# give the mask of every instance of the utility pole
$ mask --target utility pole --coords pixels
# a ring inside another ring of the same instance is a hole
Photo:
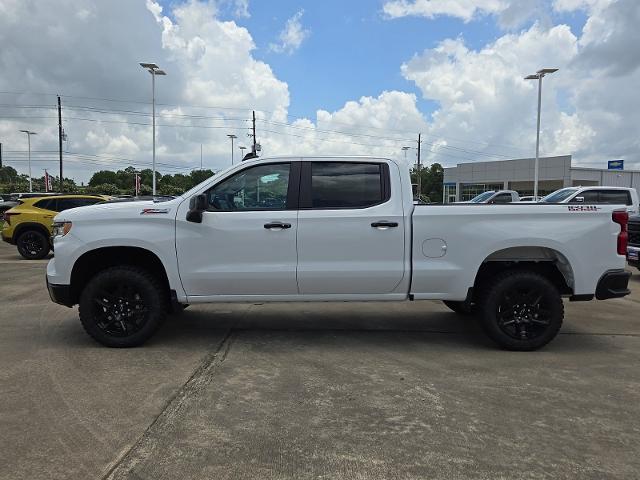
[[[0,167],[1,169],[3,165],[2,164],[2,144],[0,141]]]
[[[254,155],[257,155],[256,146],[256,122],[255,111],[253,111],[252,131],[253,133],[253,150]]]
[[[203,168],[203,155],[202,151],[203,147],[201,143],[200,148],[200,169],[202,172]]]
[[[59,144],[59,190],[61,194],[63,191],[63,152],[62,154],[63,146],[63,133],[62,122],[61,103],[61,99],[59,95],[57,96],[58,114],[58,122]]]
[[[417,191],[418,189],[417,196],[419,200],[421,197],[421,182],[422,184],[421,177],[421,134],[418,135],[417,158],[417,170],[418,174],[417,185]]]

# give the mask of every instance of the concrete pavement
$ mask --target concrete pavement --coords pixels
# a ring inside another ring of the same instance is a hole
[[[81,330],[75,310],[51,304],[44,289],[44,262],[21,261],[12,246],[0,246],[0,478],[22,479],[53,478],[272,478],[276,479],[337,478],[359,479],[422,478],[637,478],[640,470],[640,309],[640,274],[632,279],[633,295],[614,301],[566,304],[567,318],[560,336],[542,352],[514,353],[496,350],[472,321],[448,311],[441,303],[213,305],[190,307],[183,315],[171,317],[160,333],[143,348],[116,351],[98,346]]]

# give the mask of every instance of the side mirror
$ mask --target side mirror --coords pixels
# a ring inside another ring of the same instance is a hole
[[[577,203],[584,203],[584,197],[580,196],[576,197],[572,200],[575,201]]]
[[[197,223],[202,223],[203,213],[206,209],[207,201],[207,194],[202,194],[191,198],[189,205],[189,211],[187,212],[186,219],[187,221]]]

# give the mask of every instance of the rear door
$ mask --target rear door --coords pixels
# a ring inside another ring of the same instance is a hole
[[[366,161],[358,162],[336,160],[304,162],[302,168],[297,242],[298,254],[298,287],[301,294],[381,294],[392,293],[403,279],[405,250],[403,202],[400,192],[400,178],[397,166],[383,162]]]

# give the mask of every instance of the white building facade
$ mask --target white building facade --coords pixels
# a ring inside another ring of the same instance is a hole
[[[444,168],[443,191],[443,202],[448,203],[469,200],[483,191],[508,189],[517,191],[521,196],[533,195],[534,173],[535,158],[482,162],[461,163],[454,167]],[[572,166],[572,159],[570,155],[551,157],[543,157],[539,159],[539,195],[543,196],[560,188],[574,186],[613,186],[632,187],[640,190],[640,171],[616,170],[576,167]]]

